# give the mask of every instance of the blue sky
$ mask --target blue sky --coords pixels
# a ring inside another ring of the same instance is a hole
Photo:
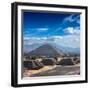
[[[61,12],[57,13],[53,12],[52,13],[44,12],[23,12],[23,33],[24,41],[24,45],[29,45],[39,43],[57,43],[64,46],[73,47],[75,48],[80,47],[80,14],[70,13],[59,13]]]

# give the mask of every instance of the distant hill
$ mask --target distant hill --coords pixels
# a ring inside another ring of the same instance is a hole
[[[64,54],[61,49],[61,51],[59,50],[58,50],[51,45],[49,44],[45,44],[41,46],[32,51],[28,53],[28,55],[35,56],[57,56],[64,55]]]

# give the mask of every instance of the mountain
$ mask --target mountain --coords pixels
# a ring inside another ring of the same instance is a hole
[[[28,53],[28,55],[35,56],[55,56],[53,57],[57,56],[64,55],[64,54],[61,49],[61,52],[59,49],[59,51],[51,45],[49,44],[45,44],[41,46],[32,51]]]

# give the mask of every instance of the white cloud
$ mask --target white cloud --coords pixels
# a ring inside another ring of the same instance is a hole
[[[43,43],[48,42],[46,43],[55,42],[57,40],[63,39],[62,38],[62,36],[51,36],[49,37],[24,37],[24,42],[25,46],[27,43],[27,45],[37,43]]]
[[[60,36],[51,36],[47,38],[47,40],[52,41],[56,42],[54,41],[59,40],[60,40],[64,37]]]
[[[50,36],[53,38],[58,39],[62,39],[64,37],[60,36]]]
[[[73,27],[68,27],[63,30],[65,33],[72,34],[80,34],[80,30],[77,28],[74,29]]]
[[[77,23],[80,24],[80,20],[77,20]]]
[[[76,35],[72,34],[70,35],[66,35],[62,36],[62,40],[61,38],[56,39],[58,38],[56,38],[55,37],[54,42],[61,45],[68,47],[79,48],[80,46],[80,35],[74,34]]]
[[[22,39],[27,40],[31,39],[29,38],[31,37],[25,37]]]
[[[73,28],[71,27],[69,27],[63,30],[65,31],[63,32],[73,34],[74,32]]]
[[[48,28],[37,28],[38,31],[48,31]]]
[[[43,37],[39,38],[41,37],[31,37],[29,38],[28,36],[27,41],[25,38],[24,43],[24,45],[29,45],[37,43],[42,43],[40,44],[47,43],[55,43],[68,47],[72,47],[77,48],[75,47],[80,47],[80,35],[74,34],[76,35],[72,34],[71,35],[57,36]]]
[[[75,22],[80,23],[79,15],[75,17],[74,16],[73,14],[69,16],[64,19],[64,23],[66,21],[72,22],[77,21]]]
[[[72,22],[76,19],[73,19],[73,15],[71,15],[67,17],[63,20],[65,21],[69,21]]]
[[[62,36],[62,39],[54,39],[54,42],[60,45],[68,47],[79,48],[80,46],[80,36],[79,35],[75,35],[71,34],[73,35],[66,35]]]

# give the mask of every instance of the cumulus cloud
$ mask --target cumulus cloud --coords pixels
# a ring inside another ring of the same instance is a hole
[[[73,34],[74,32],[73,28],[71,27],[69,27],[65,29],[64,32],[67,33]]]
[[[68,27],[63,30],[65,33],[72,34],[80,34],[80,30],[78,28]]]

